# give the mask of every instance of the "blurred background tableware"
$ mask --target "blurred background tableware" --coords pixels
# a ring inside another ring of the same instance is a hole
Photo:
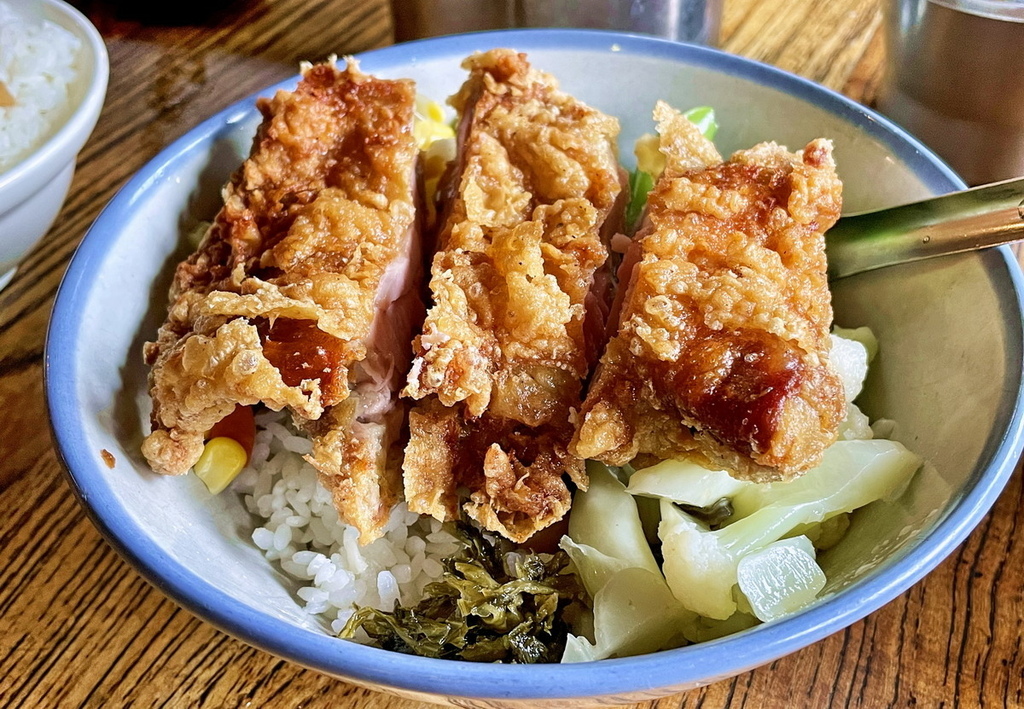
[[[1024,3],[1019,0],[885,0],[888,65],[878,102],[879,108],[928,144],[972,185],[1024,175]]]
[[[184,2],[139,2],[135,0],[67,0],[90,18],[98,17],[103,18],[105,23],[112,24],[119,22],[136,22],[151,26],[168,27],[190,25],[215,25],[219,23],[235,21],[240,14],[251,4],[253,0],[206,0],[202,3]]]
[[[0,165],[0,289],[7,285],[14,273],[17,264],[48,231],[61,209],[73,176],[77,155],[94,128],[105,98],[109,71],[107,52],[101,35],[79,11],[60,0],[4,0],[17,19],[10,22],[25,22],[27,27],[44,22],[52,23],[68,31],[80,44],[73,61],[75,78],[67,87],[69,106],[66,110],[66,117],[43,142],[8,166]],[[10,37],[5,47],[0,31],[0,58],[13,63],[27,61],[25,57],[9,56],[10,52],[32,47],[32,42],[22,44],[20,48],[12,49],[17,43]],[[58,63],[52,54],[48,57],[38,57],[39,66]],[[12,111],[16,107],[19,97],[15,94],[10,101]],[[0,121],[9,117],[0,109]]]
[[[427,37],[503,28],[569,27],[628,31],[660,36],[675,40],[714,45],[718,43],[723,0],[391,0],[397,42]]]

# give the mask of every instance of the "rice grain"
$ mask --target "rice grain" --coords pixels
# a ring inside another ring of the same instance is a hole
[[[436,520],[408,512],[404,502],[394,509],[383,537],[364,547],[358,545],[358,530],[341,522],[333,506],[330,493],[318,482],[316,471],[300,456],[308,450],[308,442],[291,429],[282,414],[260,414],[256,419],[258,430],[249,465],[236,479],[232,489],[239,494],[254,519],[252,540],[269,561],[277,561],[281,570],[301,584],[297,594],[307,612],[322,617],[337,634],[358,605],[391,611],[396,603],[414,604],[422,598],[424,587],[444,572],[439,558],[455,553],[461,543]],[[369,641],[365,634],[357,634],[356,640]]]
[[[73,110],[70,90],[80,78],[76,65],[82,42],[67,30],[54,23],[23,16],[8,4],[0,2],[0,86],[4,86],[10,100],[0,107],[0,174],[12,167],[44,142],[68,119]]]

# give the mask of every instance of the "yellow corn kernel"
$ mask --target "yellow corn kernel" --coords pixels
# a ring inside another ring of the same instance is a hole
[[[414,124],[414,136],[420,149],[425,150],[435,141],[454,137],[454,130],[447,124],[424,120],[418,121]]]
[[[454,129],[444,121],[444,110],[438,103],[417,95],[415,109],[414,136],[420,149],[425,150],[435,141],[454,137]]]
[[[636,141],[634,152],[637,159],[637,168],[648,173],[656,178],[665,170],[666,158],[660,151],[660,138],[652,134],[645,134]]]
[[[212,494],[217,494],[224,490],[241,471],[247,463],[247,454],[243,446],[232,438],[224,437],[216,437],[207,442],[199,459],[193,467],[193,472],[201,479]]]

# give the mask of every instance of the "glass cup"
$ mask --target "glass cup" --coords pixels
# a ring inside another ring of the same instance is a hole
[[[887,72],[879,94],[878,108],[920,138],[949,163],[970,184],[979,184],[1024,175],[1024,0],[889,0],[885,3],[888,59]]]

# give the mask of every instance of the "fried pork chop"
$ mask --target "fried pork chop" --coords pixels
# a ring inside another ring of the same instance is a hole
[[[202,454],[205,433],[238,405],[263,404],[276,411],[288,406],[297,424],[311,434],[314,452],[307,457],[331,492],[341,517],[359,529],[363,544],[379,536],[401,492],[400,460],[405,407],[396,397],[412,355],[410,343],[422,320],[420,243],[416,217],[416,145],[412,133],[415,93],[412,81],[383,81],[363,74],[351,59],[343,72],[330,63],[308,68],[294,93],[281,91],[257,104],[264,117],[248,158],[223,190],[224,204],[196,252],[178,266],[171,290],[169,312],[156,341],[145,346],[145,359],[151,365],[152,429],[142,448],[153,469],[164,474],[184,474]]]
[[[770,142],[736,153],[724,164],[712,145],[681,115],[661,102],[654,112],[667,165],[650,196],[645,223],[631,245],[620,272],[625,291],[618,306],[617,331],[603,355],[581,413],[571,450],[582,458],[595,458],[616,466],[638,459],[694,458],[744,478],[765,481],[790,478],[816,464],[835,437],[844,413],[843,385],[829,363],[831,312],[823,234],[840,216],[841,190],[828,140],[815,140],[795,155]]]
[[[469,492],[463,509],[483,526],[519,543],[563,516],[571,503],[564,475],[583,488],[587,485],[583,462],[566,450],[572,435],[571,411],[581,405],[581,382],[587,377],[603,336],[610,282],[605,272],[606,240],[621,224],[622,177],[616,154],[617,121],[560,92],[553,78],[530,67],[523,55],[507,50],[494,50],[465,60],[471,76],[451,102],[460,113],[457,154],[442,183],[443,215],[429,281],[433,302],[414,348],[416,354],[404,394],[420,401],[410,411],[410,438],[404,462],[405,492],[411,510],[446,520],[459,517],[462,488]]]

